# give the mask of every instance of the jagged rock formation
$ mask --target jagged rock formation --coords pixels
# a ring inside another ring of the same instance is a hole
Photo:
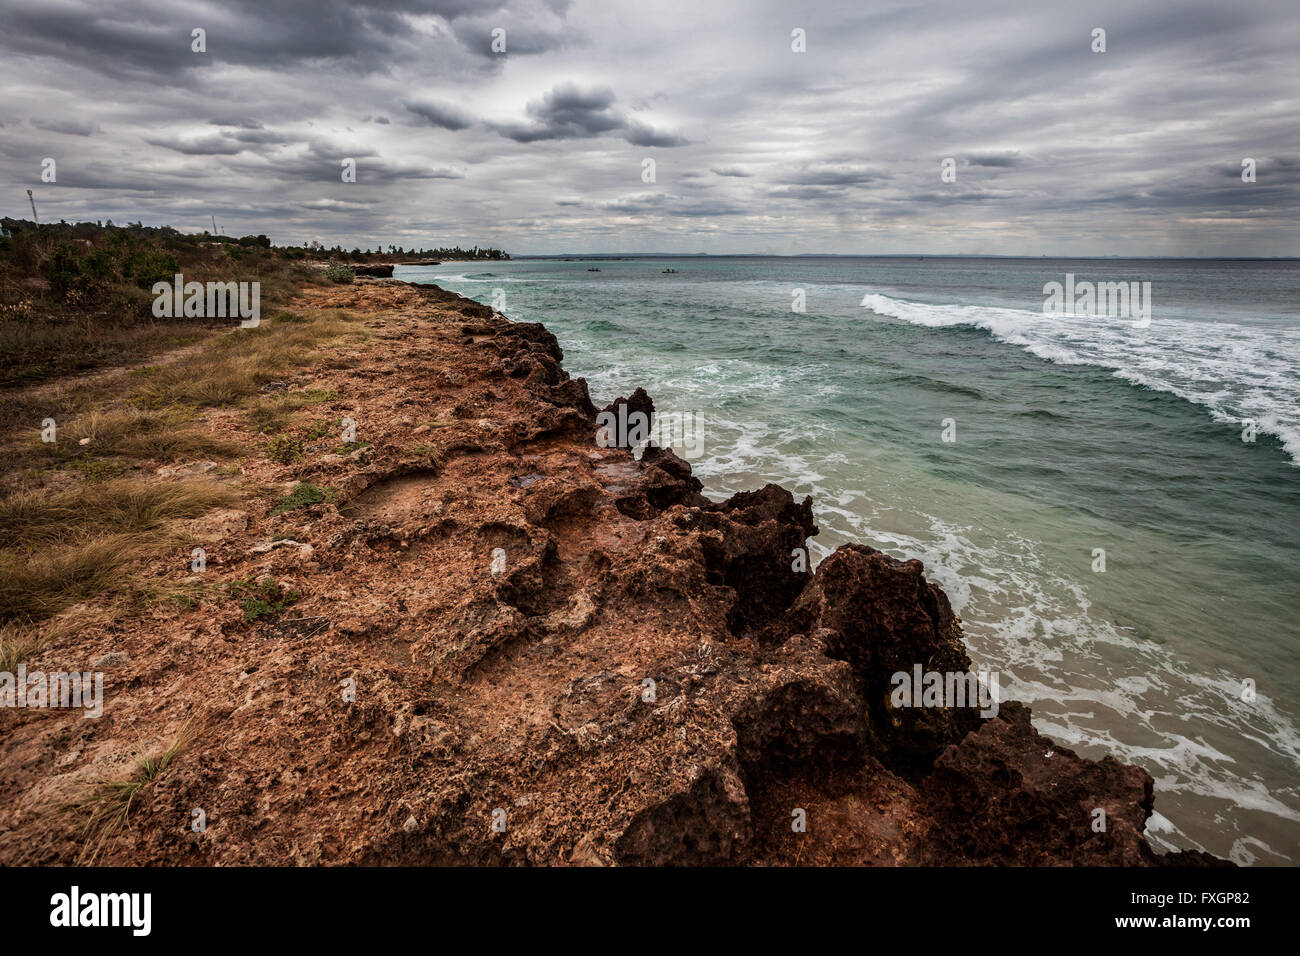
[[[257,481],[309,481],[339,490],[336,500],[277,516],[266,502],[190,530],[223,579],[271,574],[303,598],[272,621],[248,623],[229,602],[164,612],[129,633],[89,633],[42,651],[44,664],[124,649],[131,663],[111,677],[110,704],[99,723],[54,714],[5,716],[0,856],[6,863],[72,860],[81,842],[73,824],[44,810],[127,745],[164,736],[191,712],[204,728],[190,751],[142,795],[130,828],[105,845],[103,863],[614,864],[1158,864],[1140,832],[1152,808],[1152,779],[1137,767],[1080,758],[1033,732],[1025,708],[1008,704],[990,721],[968,708],[894,708],[889,677],[897,671],[970,669],[957,619],[918,561],[900,562],[865,546],[842,547],[812,572],[792,557],[816,531],[813,504],[775,485],[710,503],[687,463],[668,450],[599,447],[587,384],[564,373],[560,345],[542,325],[508,322],[485,307],[437,289],[392,283],[309,291],[305,307],[384,310],[372,343],[310,370],[311,387],[336,389],[367,447],[286,465],[249,461],[244,470]],[[191,541],[156,569],[161,580],[180,576]],[[189,831],[193,807],[206,810],[207,833]],[[631,409],[654,411],[640,389],[622,402]],[[300,546],[257,550],[259,544],[285,537]],[[1096,807],[1106,810],[1106,831],[1092,830]],[[233,414],[211,426],[241,428]],[[354,701],[339,692],[355,680]]]
[[[391,278],[395,267],[391,264],[384,264],[368,265],[356,264],[351,266],[354,272],[358,276],[376,278]]]

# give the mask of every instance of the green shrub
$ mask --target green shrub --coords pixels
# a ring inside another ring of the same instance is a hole
[[[268,446],[267,456],[273,461],[283,464],[288,464],[302,457],[303,451],[302,442],[296,438],[281,435],[273,437]]]
[[[49,283],[51,292],[57,299],[65,299],[71,290],[81,282],[83,275],[81,257],[77,249],[72,244],[60,242],[52,251],[40,269]]]
[[[355,271],[350,267],[341,263],[332,263],[326,270],[325,274],[327,279],[334,282],[344,284],[350,284],[354,282],[355,278]]]
[[[328,501],[333,501],[337,494],[334,489],[322,488],[310,483],[298,483],[290,494],[277,503],[270,514],[277,515],[301,508]]]
[[[251,622],[277,615],[296,602],[301,595],[295,590],[287,590],[273,580],[268,580],[259,584],[253,581],[244,580],[229,583],[226,587],[231,595],[241,600],[246,620]]]

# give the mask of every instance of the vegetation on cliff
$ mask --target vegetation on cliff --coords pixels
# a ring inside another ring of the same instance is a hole
[[[509,259],[500,249],[449,247],[406,251],[392,244],[387,251],[327,249],[315,242],[299,246],[277,246],[265,235],[232,236],[182,233],[170,227],[90,222],[42,224],[4,217],[0,222],[0,386],[38,380],[106,365],[129,363],[167,349],[196,342],[211,332],[227,329],[228,323],[182,316],[160,320],[152,315],[153,284],[183,274],[187,282],[259,282],[263,311],[282,309],[295,287],[321,279],[319,268],[329,262],[338,277],[348,274],[345,263],[393,263],[428,258]]]

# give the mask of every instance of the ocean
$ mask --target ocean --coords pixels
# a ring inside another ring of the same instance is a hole
[[[999,673],[1000,697],[1030,704],[1038,730],[1089,757],[1109,755],[1144,767],[1156,780],[1157,803],[1146,833],[1157,848],[1200,848],[1246,865],[1300,864],[1300,261],[898,257],[586,257],[397,268],[395,278],[430,282],[495,306],[512,319],[543,322],[560,339],[569,373],[586,378],[597,406],[643,385],[661,413],[699,417],[703,437],[692,464],[712,498],[778,481],[799,497],[812,494],[820,533],[811,543],[815,560],[848,541],[864,542],[901,558],[919,558],[953,601],[975,665]],[[1044,285],[1074,282],[1150,282],[1149,322],[1137,315],[1044,314]]]

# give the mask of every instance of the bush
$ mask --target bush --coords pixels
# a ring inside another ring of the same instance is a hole
[[[82,280],[81,258],[74,246],[68,243],[59,243],[52,251],[40,268],[49,285],[51,293],[58,299],[65,299],[68,295]]]
[[[302,442],[289,436],[277,436],[272,438],[268,446],[267,454],[272,461],[283,464],[289,464],[302,457],[303,451]]]
[[[326,278],[336,283],[349,284],[353,283],[355,279],[355,271],[350,267],[341,263],[332,263],[325,272]]]
[[[170,281],[179,268],[176,258],[169,253],[146,243],[139,243],[125,233],[116,233],[99,246],[86,250],[68,242],[58,242],[40,269],[50,284],[50,290],[56,299],[71,304],[90,307],[117,304],[113,291],[117,286],[132,289],[149,289],[157,281]]]

